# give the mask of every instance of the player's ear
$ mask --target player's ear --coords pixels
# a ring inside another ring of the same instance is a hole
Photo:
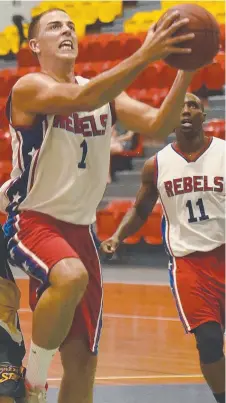
[[[31,48],[32,52],[36,54],[37,56],[40,52],[40,50],[38,41],[35,39],[31,39],[29,42],[30,50]]]
[[[201,114],[203,115],[203,122],[205,122],[206,118],[206,113]]]

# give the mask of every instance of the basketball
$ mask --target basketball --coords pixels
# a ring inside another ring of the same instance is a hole
[[[178,69],[189,70],[194,70],[206,64],[210,63],[217,53],[220,45],[220,30],[217,22],[212,14],[202,7],[195,4],[179,4],[167,10],[161,17],[157,23],[157,27],[164,16],[177,10],[180,12],[180,19],[189,18],[189,23],[178,30],[174,35],[181,35],[191,33],[195,33],[195,38],[191,40],[182,43],[176,46],[191,48],[193,53],[184,55],[175,54],[171,54],[164,60],[167,64]]]

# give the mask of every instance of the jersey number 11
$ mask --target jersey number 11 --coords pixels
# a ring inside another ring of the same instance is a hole
[[[200,215],[197,219],[194,215],[193,207],[192,204],[191,200],[188,200],[186,204],[187,209],[188,207],[189,212],[189,216],[188,221],[189,223],[193,223],[199,221],[203,221],[209,219],[209,217],[210,216],[206,215],[202,198],[199,198],[196,204],[199,207],[200,211]]]

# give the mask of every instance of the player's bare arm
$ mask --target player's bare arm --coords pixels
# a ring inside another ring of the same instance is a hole
[[[156,203],[158,197],[158,193],[157,188],[155,182],[155,159],[153,158],[146,162],[142,171],[142,183],[139,191],[138,192],[134,206],[125,216],[118,228],[111,238],[103,242],[101,246],[101,250],[107,254],[113,254],[121,242],[129,236],[133,234],[139,230],[143,225],[147,219],[154,207]]]
[[[50,77],[41,73],[31,74],[21,78],[14,87],[13,92],[14,115],[24,113],[28,119],[34,115],[39,114],[52,114],[63,113],[67,114],[78,111],[89,111],[94,110],[113,100],[116,97],[125,89],[148,64],[165,57],[171,53],[184,54],[190,53],[191,49],[187,48],[180,48],[176,46],[177,44],[193,38],[193,34],[182,35],[175,37],[171,37],[175,32],[183,26],[187,24],[188,18],[177,22],[178,13],[176,12],[165,18],[155,32],[153,28],[151,28],[145,41],[139,50],[131,56],[112,69],[99,75],[83,86],[80,86],[73,83],[63,83],[57,82]]]
[[[158,137],[158,139],[162,139],[168,136],[179,123],[180,119],[180,115],[184,102],[185,94],[193,76],[194,72],[179,71],[172,87],[170,91],[159,109],[155,108],[131,98],[124,92],[117,97],[115,101],[115,105],[117,118],[126,128],[142,134],[149,138]]]

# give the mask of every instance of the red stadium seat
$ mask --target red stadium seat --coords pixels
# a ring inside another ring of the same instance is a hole
[[[0,212],[0,223],[2,226],[5,222],[7,217],[6,214],[4,214]]]
[[[107,205],[106,210],[114,212],[117,216],[118,212],[122,213],[121,212],[125,213],[133,206],[134,202],[133,200],[123,200],[119,199],[121,200],[113,200]]]
[[[189,87],[189,91],[192,92],[198,91],[204,84],[204,69],[201,69],[197,71],[193,77],[192,81]]]
[[[96,76],[100,71],[101,65],[100,63],[96,63],[92,62],[93,63],[86,63],[78,65],[77,64],[75,69],[77,69],[76,71],[84,77],[89,79]],[[80,73],[79,71],[80,68]]]
[[[118,59],[122,59],[124,58],[123,51],[123,47],[118,35],[114,35],[114,36],[107,38],[102,42],[103,50],[102,56],[100,60],[102,61],[107,59],[113,61]]]
[[[167,88],[153,88],[149,90],[148,94],[151,100],[151,105],[156,108],[159,108],[166,97],[169,91],[169,90],[168,86]]]
[[[117,220],[113,212],[109,210],[105,209],[106,210],[101,210],[97,211],[96,221],[97,235],[101,242],[102,241],[110,237],[115,231],[119,224],[119,219]]]
[[[117,36],[120,42],[120,44],[122,51],[122,58],[126,58],[130,56],[135,52],[141,47],[142,42],[141,38],[137,35],[124,33],[121,33],[117,35]]]
[[[10,178],[10,174],[12,169],[12,165],[11,161],[6,161],[8,160],[2,161],[4,160],[0,161],[0,186],[4,183]]]
[[[5,104],[0,105],[0,129],[7,130],[8,128],[9,123],[7,118],[6,115]]]
[[[162,218],[162,208],[160,203],[156,203],[156,204],[151,214],[148,218],[148,219],[144,225],[143,230],[143,237],[146,243],[153,245],[158,245],[162,244],[161,222]]]
[[[113,215],[115,219],[118,224],[120,223],[127,212],[127,211],[131,209],[134,203],[134,201],[130,200],[114,200],[107,205],[107,210],[112,212]],[[141,228],[138,232],[129,237],[125,239],[124,243],[129,244],[134,244],[139,243],[142,235],[142,230]]]
[[[212,63],[205,67],[204,70],[203,76],[204,78],[204,82],[208,90],[221,90],[225,83],[225,69],[220,62],[218,62],[216,58]]]
[[[209,136],[213,136],[225,140],[225,120],[216,119],[210,120],[212,121],[207,122],[204,128],[205,134]]]
[[[215,60],[220,63],[223,69],[225,68],[225,52],[217,52],[219,53],[215,56]]]
[[[174,81],[177,74],[177,69],[175,69],[166,64],[165,62],[161,61],[155,64],[158,66],[158,75],[159,73],[158,86],[160,88],[166,88],[166,87],[170,88],[172,85]]]
[[[10,162],[12,157],[11,138],[10,134],[8,131],[0,130],[0,161],[6,160],[10,160]]]
[[[9,94],[10,90],[9,86],[8,81],[9,76],[1,76],[0,74],[0,94],[2,98],[7,98]],[[0,120],[0,124],[1,126],[1,122]]]
[[[34,55],[33,54],[30,49],[26,47],[27,48],[21,48],[17,54],[17,62],[19,67],[24,67],[39,66],[38,58]]]

